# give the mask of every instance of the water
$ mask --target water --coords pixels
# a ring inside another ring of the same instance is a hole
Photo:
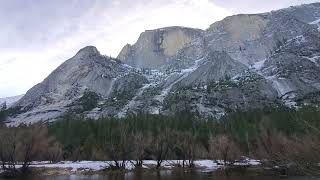
[[[27,180],[284,180],[282,179],[289,180],[320,180],[320,177],[289,177],[285,178],[277,176],[233,176],[229,177],[213,175],[212,173],[194,172],[181,172],[163,171],[158,172],[150,172],[136,173],[138,172],[121,173],[109,175],[67,175],[53,176],[37,177],[21,178]],[[19,180],[21,179],[16,179]]]

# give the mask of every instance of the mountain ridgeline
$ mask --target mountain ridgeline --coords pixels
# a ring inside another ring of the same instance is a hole
[[[113,117],[120,118],[139,113],[152,114],[173,115],[178,112],[187,111],[191,112],[202,118],[212,117],[219,118],[230,112],[253,108],[276,107],[282,106],[295,107],[318,104],[320,100],[320,3],[313,3],[260,14],[244,14],[231,16],[211,25],[208,29],[204,30],[181,27],[169,27],[143,32],[135,44],[124,46],[117,58],[111,58],[100,54],[95,47],[89,46],[82,49],[73,57],[66,61],[50,74],[46,79],[29,90],[20,100],[9,108],[16,110],[5,121],[10,125],[17,125],[23,123],[34,123],[40,121],[54,121],[69,113],[77,113],[89,118]]]

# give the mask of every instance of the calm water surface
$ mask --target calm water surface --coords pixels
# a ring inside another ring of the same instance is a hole
[[[154,172],[134,173],[132,172],[124,174],[102,175],[90,175],[86,176],[82,175],[57,176],[36,177],[23,178],[21,179],[28,180],[320,180],[320,177],[290,177],[286,178],[274,176],[237,176],[227,177],[217,176],[210,173],[192,172],[179,172],[179,173],[168,171],[163,171],[159,172]],[[20,178],[16,180],[21,180]]]

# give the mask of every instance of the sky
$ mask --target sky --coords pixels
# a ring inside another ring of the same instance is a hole
[[[181,26],[205,29],[209,27],[209,25],[230,15],[242,13],[253,13],[266,12],[295,5],[306,3],[319,2],[317,0],[207,0],[0,0],[0,98],[5,97],[23,94],[34,85],[39,83],[64,61],[72,57],[80,48],[90,45],[96,46],[101,54],[110,55],[116,57],[124,45],[128,43],[131,44],[135,43],[138,38],[140,33],[146,30],[170,26]]]

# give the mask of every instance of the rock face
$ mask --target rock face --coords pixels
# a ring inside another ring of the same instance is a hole
[[[296,37],[302,34],[309,29],[315,28],[307,24],[319,16],[319,4],[312,4],[276,11],[269,13],[250,15],[237,15],[229,17],[219,22],[212,24],[206,32],[206,39],[208,43],[208,48],[216,50],[224,50],[228,52],[232,58],[246,65],[251,65],[265,59],[274,50],[273,48],[279,43]],[[311,20],[309,21],[304,21],[302,20]],[[308,13],[307,9],[310,10]]]
[[[17,95],[19,96],[14,96],[10,97],[0,98],[0,104],[6,104],[7,107],[11,107],[13,105],[23,97],[23,95]]]
[[[176,55],[178,51],[188,46],[195,40],[202,37],[203,32],[202,30],[180,27],[169,27],[153,30],[148,30],[142,33],[141,34],[137,42],[133,45],[126,45],[122,50],[118,56],[119,59],[125,63],[138,68],[148,68],[159,69],[166,65],[170,61],[170,57]]]
[[[299,105],[307,103],[311,100],[316,101],[317,97],[313,95],[320,91],[320,74],[319,76],[320,69],[319,64],[320,56],[320,34],[316,29],[312,29],[305,32],[301,35],[287,41],[276,50],[265,62],[261,70],[260,70],[264,77],[272,81],[272,85],[277,91],[279,97],[290,103],[300,103]],[[307,96],[312,95],[312,97]]]
[[[320,18],[319,2],[285,9],[268,13],[247,15],[245,14],[231,16],[213,24],[206,31],[179,27],[163,28],[145,32],[141,34],[137,42],[133,45],[126,45],[121,52],[118,57],[122,61],[138,68],[146,68],[161,69],[169,63],[175,62],[179,59],[201,54],[208,49],[216,51],[225,51],[234,59],[248,66],[265,59],[270,53],[279,41],[290,39],[302,34],[306,28],[312,28],[309,23],[314,21]]]
[[[75,112],[94,119],[102,117],[123,117],[141,112],[145,113],[171,115],[184,110],[192,111],[201,118],[210,117],[218,118],[231,111],[270,106],[284,106],[295,107],[306,104],[319,104],[320,97],[320,3],[314,3],[261,14],[231,16],[213,24],[206,31],[181,27],[170,27],[143,32],[134,45],[126,45],[119,54],[117,59],[112,59],[100,54],[95,47],[85,47],[55,70],[45,80],[28,91],[25,96],[13,106],[19,110],[17,114],[8,120],[8,125],[16,125],[22,123],[31,123],[42,120],[49,121],[58,119],[66,113]]]
[[[214,82],[225,79],[225,78],[229,78],[233,77],[242,73],[247,69],[246,66],[234,60],[225,52],[213,51],[215,52],[208,52],[202,59],[198,60],[197,64],[198,67],[191,73],[185,78],[178,83],[182,86],[202,85],[206,85],[211,82]]]
[[[48,120],[57,118],[66,113],[69,106],[75,101],[83,96],[85,92],[93,92],[103,99],[108,97],[113,90],[113,85],[118,83],[119,79],[132,71],[133,69],[117,60],[109,58],[100,54],[98,50],[95,47],[89,46],[82,49],[73,57],[65,62],[50,74],[46,79],[29,90],[15,105],[22,113],[13,118],[15,123],[19,123],[20,121],[27,122],[32,122],[42,120]],[[138,79],[142,75],[136,74],[132,74],[134,79]]]
[[[223,51],[224,50],[228,52],[232,58],[244,64],[249,65],[249,64],[262,59],[266,57],[267,52],[266,47],[262,44],[260,39],[264,38],[263,34],[267,26],[270,21],[267,17],[260,15],[235,15],[227,18],[219,22],[214,23],[210,27],[206,32],[206,40],[208,43],[208,49]]]
[[[120,63],[102,56],[95,47],[85,47],[78,52],[75,56],[68,60],[51,73],[45,80],[29,90],[26,94],[16,105],[19,106],[27,107],[31,109],[40,105],[52,104],[79,97],[85,91],[91,91],[95,92],[103,97],[109,95],[113,79],[125,72],[126,68]]]

